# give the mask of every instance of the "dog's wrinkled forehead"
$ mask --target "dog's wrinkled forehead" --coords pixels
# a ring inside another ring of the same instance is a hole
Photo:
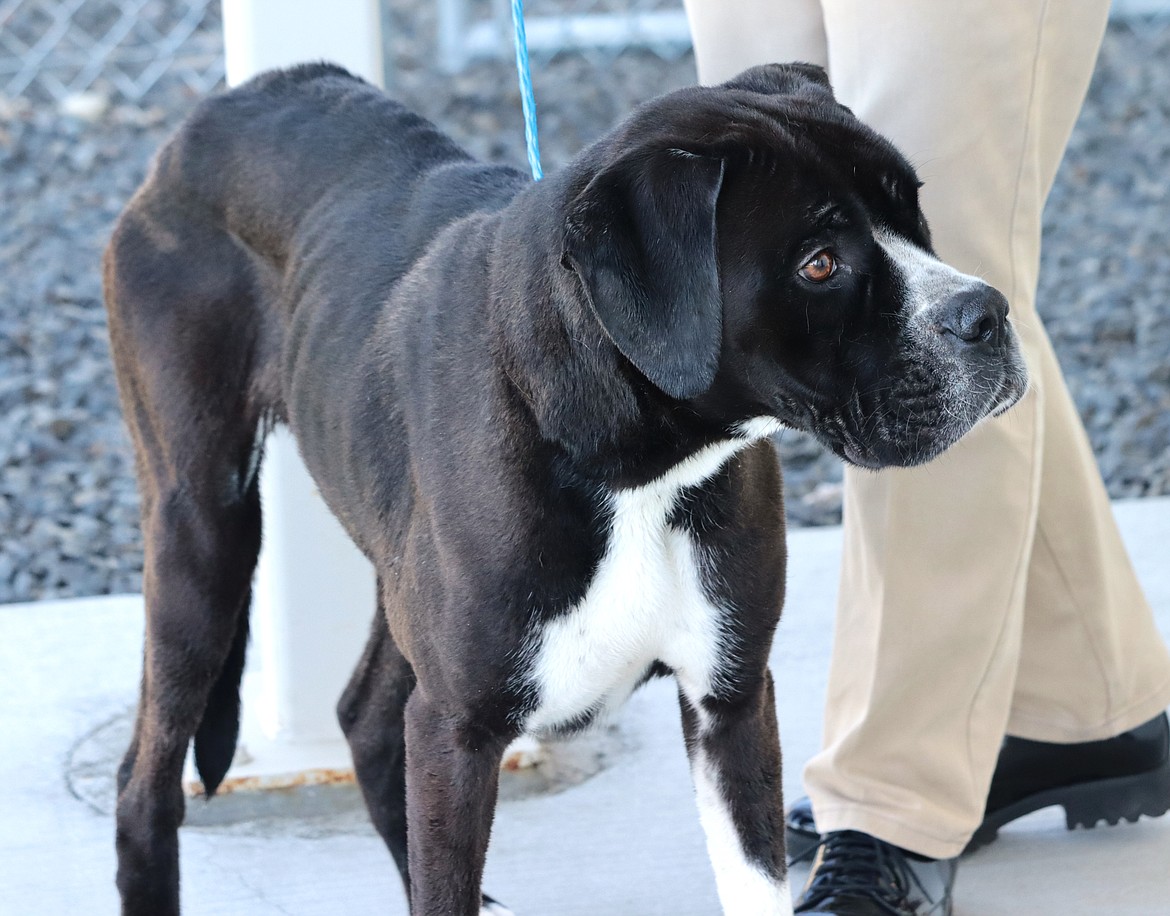
[[[647,149],[666,146],[721,160],[727,164],[817,174],[816,186],[831,189],[842,196],[853,195],[878,222],[928,248],[929,238],[918,207],[919,180],[912,166],[890,141],[857,119],[849,109],[837,102],[824,70],[814,64],[770,64],[750,69],[723,84],[709,87],[693,87],[663,96],[639,108],[618,138],[618,147]]]
[[[826,95],[833,100],[833,95],[827,72],[818,65],[801,62],[784,64],[774,63],[757,66],[744,71],[718,88],[739,89],[765,95],[806,95],[811,96]]]

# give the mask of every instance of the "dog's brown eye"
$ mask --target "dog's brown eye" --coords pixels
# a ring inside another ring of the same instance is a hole
[[[836,270],[836,262],[829,250],[820,250],[802,266],[799,272],[801,276],[810,281],[820,283],[830,278]]]

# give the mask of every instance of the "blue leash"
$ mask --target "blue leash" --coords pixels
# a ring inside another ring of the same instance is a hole
[[[517,68],[521,93],[526,136],[527,154],[534,180],[539,181],[544,176],[541,165],[537,130],[536,109],[530,70],[526,34],[524,25],[522,0],[512,0],[511,7],[514,29],[514,38]]]

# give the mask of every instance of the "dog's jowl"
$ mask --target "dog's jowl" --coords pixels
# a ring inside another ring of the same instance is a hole
[[[1002,295],[936,260],[917,201],[918,180],[902,156],[835,102],[821,70],[806,65],[758,67],[719,87],[682,90],[646,104],[557,175],[535,185],[510,168],[478,164],[430,125],[340,69],[316,64],[269,74],[203,103],[163,149],[117,225],[104,265],[112,344],[142,490],[147,622],[144,678],[134,737],[120,770],[117,816],[118,881],[125,913],[157,916],[179,910],[180,771],[189,742],[209,793],[222,781],[235,747],[251,579],[261,537],[256,456],[271,423],[288,423],[321,494],[377,570],[379,603],[367,649],[337,709],[372,818],[401,871],[415,915],[454,916],[506,912],[480,890],[502,751],[517,734],[565,734],[600,719],[650,676],[676,677],[698,805],[723,906],[728,914],[790,913],[784,861],[779,746],[767,656],[782,604],[785,555],[779,469],[766,437],[782,425],[810,431],[846,460],[872,468],[924,462],[1021,395],[1025,379]]]

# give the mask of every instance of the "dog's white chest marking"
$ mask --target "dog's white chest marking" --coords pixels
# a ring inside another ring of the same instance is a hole
[[[525,723],[526,731],[537,732],[566,725],[589,715],[603,714],[625,701],[653,662],[659,660],[674,670],[684,690],[696,700],[709,692],[717,679],[723,610],[715,606],[703,591],[700,552],[688,534],[670,526],[669,519],[683,491],[712,477],[738,450],[775,430],[779,425],[768,417],[743,423],[738,437],[710,445],[644,486],[611,493],[612,525],[605,552],[584,598],[569,612],[546,624],[537,635],[532,671],[538,694],[538,704]]]
[[[553,729],[614,708],[627,698],[653,661],[660,660],[674,670],[681,689],[704,720],[699,701],[718,684],[720,653],[727,648],[721,622],[727,610],[714,605],[702,587],[700,550],[686,532],[673,528],[668,522],[682,492],[712,477],[739,449],[774,432],[780,424],[768,417],[742,423],[736,438],[708,446],[644,487],[611,493],[612,526],[605,552],[584,598],[569,612],[545,625],[537,635],[532,672],[538,692],[538,704],[525,723],[527,732]],[[793,910],[787,883],[770,878],[748,859],[733,822],[724,791],[700,748],[691,761],[698,806],[725,915],[789,916]]]

